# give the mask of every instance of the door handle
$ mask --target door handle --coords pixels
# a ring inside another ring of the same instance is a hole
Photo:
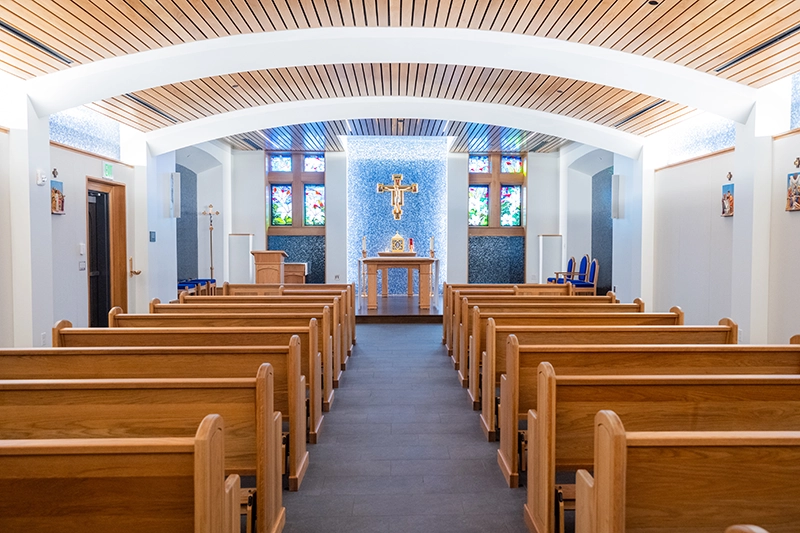
[[[133,257],[129,257],[129,277],[137,276],[141,274],[142,270],[134,270],[133,267]]]

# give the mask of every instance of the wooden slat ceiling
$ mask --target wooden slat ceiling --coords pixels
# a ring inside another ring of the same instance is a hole
[[[228,137],[223,140],[238,150],[260,150],[286,152],[344,151],[339,137],[351,135],[398,136],[451,136],[455,138],[450,147],[450,152],[473,153],[517,153],[531,151],[546,153],[555,151],[569,141],[556,137],[517,129],[463,122],[406,118],[402,119],[365,119],[311,123],[275,128]]]
[[[0,5],[0,19],[70,58],[76,64],[187,42],[237,34],[333,26],[402,26],[467,28],[535,35],[594,45],[663,60],[713,74],[715,68],[797,25],[800,20],[800,1],[791,0],[662,0],[655,6],[644,0],[431,0],[4,0]],[[716,75],[758,88],[800,70],[800,32]],[[10,34],[0,31],[0,69],[26,79],[69,67]]]
[[[399,64],[344,64],[262,70],[201,79],[135,92],[134,96],[160,110],[160,114],[125,96],[121,96],[94,104],[99,111],[135,128],[147,131],[216,114],[255,106],[312,99],[366,96],[411,96],[499,104],[553,113],[617,128],[628,133],[647,135],[691,112],[691,108],[667,101],[621,124],[626,119],[659,102],[657,98],[605,86],[563,78],[509,70],[451,65],[403,63]]]
[[[797,26],[800,21],[800,0],[660,0],[655,6],[644,0],[362,0],[4,0],[0,5],[0,22],[27,34],[79,65],[106,58],[222,36],[293,29],[338,26],[467,28],[542,36],[608,48],[675,63],[758,88],[800,70],[800,31],[717,74],[715,68]],[[508,70],[432,64],[344,64],[264,70],[207,78],[136,92],[133,99],[123,95],[90,105],[102,113],[144,132],[229,111],[278,102],[366,95],[405,95],[504,104],[563,115],[645,136],[684,118],[692,109],[648,96],[580,81]],[[27,79],[70,67],[10,32],[0,30],[0,70]],[[335,143],[336,122],[319,126],[326,134],[326,143]],[[540,150],[563,140],[550,140]],[[501,149],[496,141],[487,151]],[[262,135],[254,131],[252,141]]]

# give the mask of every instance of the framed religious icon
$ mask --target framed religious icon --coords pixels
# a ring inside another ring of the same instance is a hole
[[[800,172],[788,174],[787,183],[787,192],[786,211],[800,211]]]
[[[54,180],[51,180],[51,214],[65,215],[64,204],[63,182]]]
[[[721,216],[726,217],[732,217],[734,214],[734,184],[729,184],[723,185],[722,190],[722,212]]]

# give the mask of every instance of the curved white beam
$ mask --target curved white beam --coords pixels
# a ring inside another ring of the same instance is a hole
[[[595,146],[633,158],[637,157],[642,145],[641,137],[584,121],[554,114],[502,105],[427,98],[403,97],[353,97],[349,98],[322,99],[275,104],[220,114],[186,123],[160,129],[148,134],[147,141],[152,153],[157,155],[210,140],[251,131],[309,122],[366,118],[391,118],[402,117],[475,122],[528,130],[560,137]]]
[[[436,63],[509,69],[564,77],[611,86],[661,98],[711,112],[739,122],[744,122],[755,100],[755,89],[667,62],[604,48],[561,40],[501,32],[448,28],[349,28],[322,28],[239,35],[199,41],[99,61],[28,80],[28,89],[37,112],[42,116],[90,102],[152,87],[211,76],[245,71],[292,66],[346,63]]]

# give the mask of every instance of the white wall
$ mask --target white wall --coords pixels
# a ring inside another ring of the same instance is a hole
[[[468,204],[469,172],[468,153],[448,153],[447,162],[447,271],[441,273],[445,282],[452,283],[466,283],[468,278]],[[434,243],[435,249],[439,247]]]
[[[325,157],[325,208],[326,212],[325,265],[325,278],[327,283],[355,282],[358,280],[347,280],[347,241],[348,237],[347,218],[347,158],[345,152],[326,152]]]
[[[3,131],[0,131],[0,294],[7,295],[0,299],[0,347],[8,347],[13,346],[13,310],[11,298],[7,297],[12,294],[11,286],[12,280],[11,254],[10,205],[9,168],[8,164],[9,158],[9,135]]]
[[[578,262],[582,256],[588,253],[591,257],[592,227],[592,176],[568,168],[567,181],[567,226],[566,257],[574,256]]]
[[[101,177],[103,159],[56,147],[51,147],[51,165],[58,170],[58,180],[63,183],[65,199],[65,215],[50,215],[52,230],[53,276],[53,295],[54,317],[56,321],[63,319],[69,320],[76,327],[88,327],[88,269],[80,271],[79,262],[87,262],[87,254],[80,255],[80,244],[87,245],[87,177]],[[127,242],[126,259],[132,255],[133,229],[133,169],[125,165],[113,164],[114,181],[126,184],[126,216]]]
[[[769,282],[768,343],[786,343],[791,336],[800,334],[800,298],[797,286],[797,271],[800,260],[800,212],[785,212],[787,175],[799,171],[792,163],[800,153],[800,134],[776,140],[773,146],[773,165],[772,210],[770,234],[770,278]]]
[[[686,324],[716,324],[721,318],[731,315],[731,293],[733,226],[734,218],[721,218],[721,185],[728,183],[725,176],[734,163],[733,151],[723,154],[657,171],[655,178],[654,306],[652,310],[663,311],[677,304],[686,312]]]
[[[229,233],[253,233],[253,250],[264,250],[266,246],[266,209],[265,166],[264,151],[232,151],[232,183],[231,187],[232,223]]]
[[[527,160],[526,204],[527,208],[526,229],[526,283],[539,283],[545,280],[538,280],[539,256],[539,248],[538,235],[543,234],[559,234],[559,154],[540,154],[528,152]]]
[[[148,276],[149,294],[151,298],[159,298],[163,303],[177,298],[177,258],[176,235],[176,219],[167,217],[164,208],[166,198],[163,183],[170,173],[175,172],[175,151],[154,157],[149,153],[147,159],[148,221],[148,232],[156,231],[156,242],[149,242],[148,255]]]

